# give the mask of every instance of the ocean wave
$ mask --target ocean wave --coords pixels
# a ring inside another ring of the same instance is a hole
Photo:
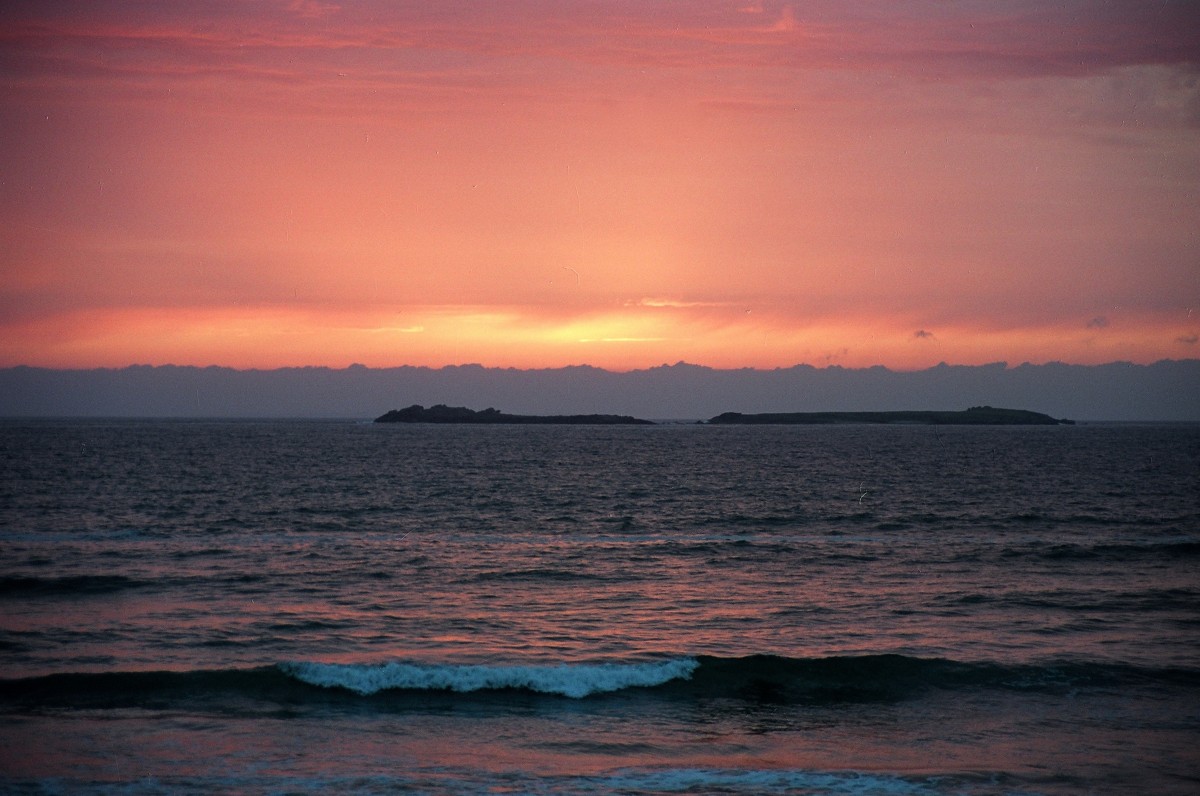
[[[310,685],[348,690],[361,695],[368,695],[387,690],[436,690],[466,693],[481,691],[517,689],[576,698],[637,687],[641,688],[658,686],[675,679],[690,677],[699,664],[695,658],[683,658],[656,662],[499,666],[489,665],[435,665],[399,662],[367,665],[294,662],[279,664],[280,670]]]
[[[963,662],[940,658],[924,658],[893,654],[799,658],[771,655],[753,655],[739,658],[697,657],[699,665],[692,677],[667,684],[659,690],[666,694],[696,698],[722,698],[784,704],[831,705],[845,703],[894,703],[940,691],[1005,690],[1069,693],[1085,688],[1141,684],[1200,687],[1200,670],[1149,669],[1121,664],[1073,662],[1016,665],[990,662]]]
[[[608,580],[602,576],[590,572],[548,568],[536,568],[491,570],[468,576],[465,580],[471,582],[504,581],[531,581],[536,582],[555,581],[590,580]]]
[[[971,592],[945,596],[932,599],[933,605],[960,606],[993,605],[1015,608],[1064,611],[1087,614],[1163,614],[1193,612],[1200,606],[1200,590],[1184,588],[1168,588],[1129,592],[1099,592],[1087,589],[1066,589],[1024,592],[981,593]]]
[[[178,576],[167,575],[157,578],[138,578],[121,575],[95,574],[50,576],[38,576],[16,575],[0,577],[0,599],[59,598],[65,599],[99,597],[122,592],[146,589],[163,589],[201,584],[219,584],[233,591],[244,590],[266,582],[269,578],[262,573],[234,572],[230,574]]]
[[[941,691],[999,690],[1073,694],[1096,688],[1147,687],[1185,693],[1187,698],[1200,697],[1200,669],[1157,669],[1124,664],[1075,662],[1015,665],[886,654],[805,658],[765,655],[727,657],[693,656],[654,661],[509,665],[441,664],[406,662],[343,664],[300,661],[250,669],[140,672],[69,673],[0,681],[0,704],[19,709],[135,707],[153,709],[208,703],[220,710],[326,704],[380,700],[387,706],[421,705],[424,698],[504,700],[504,694],[523,693],[554,699],[599,699],[619,693],[640,698],[694,701],[715,699],[777,704],[820,705],[902,701]]]
[[[591,778],[590,782],[601,792],[628,793],[674,793],[837,794],[856,796],[863,794],[892,794],[896,796],[938,793],[938,789],[915,778],[911,780],[889,774],[851,772],[830,772],[778,769],[723,769],[677,768],[652,771],[627,770]]]
[[[1132,560],[1169,558],[1173,560],[1200,556],[1200,541],[1192,539],[1155,540],[1116,542],[1082,543],[1047,542],[1041,543],[1030,542],[1002,549],[999,554],[1001,558],[1010,559],[1016,558],[1055,561],[1102,561],[1125,562]]]
[[[74,575],[53,577],[17,576],[0,577],[0,597],[51,596],[86,596],[111,593],[148,586],[148,582],[119,575]]]
[[[141,796],[166,793],[337,793],[370,796],[401,793],[470,794],[497,792],[523,793],[532,796],[603,796],[607,794],[673,794],[704,793],[805,796],[936,796],[940,794],[996,793],[992,774],[922,776],[871,772],[757,768],[697,768],[621,769],[595,774],[550,774],[427,766],[383,773],[340,775],[336,773],[308,775],[239,770],[107,782],[101,788],[93,781],[57,776],[41,780],[3,779],[0,774],[0,782],[19,793],[94,794]]]

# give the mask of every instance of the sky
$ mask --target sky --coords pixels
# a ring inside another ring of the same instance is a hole
[[[1151,361],[1200,357],[1200,2],[1037,2],[660,0],[455,2],[204,0],[106,3],[5,0],[0,18],[0,364],[69,368],[170,364],[257,368],[480,364],[521,369],[586,364],[623,371],[680,360],[720,368],[828,365],[921,369],[938,363]]]

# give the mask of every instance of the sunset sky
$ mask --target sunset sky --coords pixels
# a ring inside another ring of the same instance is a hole
[[[939,363],[1149,361],[1200,357],[1200,2],[854,2],[654,1],[354,2],[205,0],[107,3],[34,1],[0,5],[0,366],[92,367],[166,363],[240,367],[457,364],[532,367],[584,364],[625,370],[681,360],[720,368],[834,364],[914,369]]]

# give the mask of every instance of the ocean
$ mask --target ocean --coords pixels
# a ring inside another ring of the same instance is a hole
[[[30,420],[0,422],[0,792],[43,793],[1021,794],[1200,793],[1200,425],[1098,424],[1047,427],[825,426],[463,426],[301,421]]]

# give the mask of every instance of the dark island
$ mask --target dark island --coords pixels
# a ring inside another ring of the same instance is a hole
[[[1025,410],[1008,409],[980,406],[961,411],[893,411],[871,412],[814,412],[747,414],[727,412],[710,419],[708,424],[909,424],[932,425],[1054,425],[1065,424],[1074,425],[1072,420],[1056,419],[1044,414]]]
[[[462,407],[452,407],[440,404],[427,408],[415,404],[404,409],[392,410],[375,419],[375,423],[507,424],[586,425],[654,425],[651,421],[626,416],[602,414],[570,415],[551,415],[547,416],[507,414],[493,408],[477,411]]]

